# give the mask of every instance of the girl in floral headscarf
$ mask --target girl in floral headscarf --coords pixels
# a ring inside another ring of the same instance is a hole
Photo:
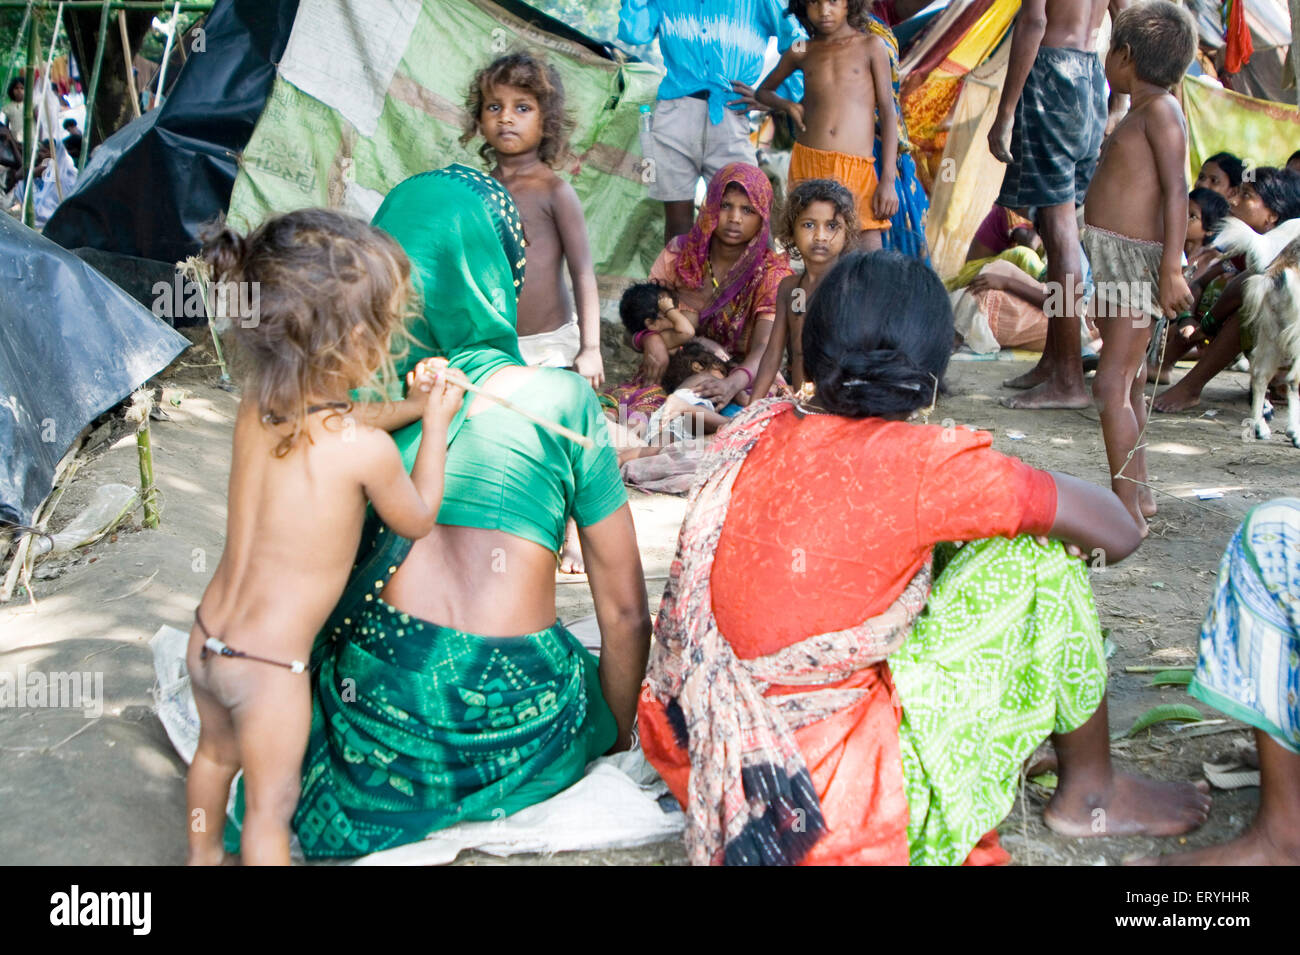
[[[715,343],[738,363],[727,377],[695,390],[723,406],[752,385],[774,320],[778,285],[791,271],[786,255],[770,249],[770,219],[773,193],[766,175],[752,164],[732,163],[719,170],[710,181],[704,206],[689,233],[672,239],[651,268],[650,278],[676,291],[681,308],[695,325],[697,336]],[[607,397],[627,409],[628,416],[653,414],[667,397],[659,385],[669,354],[657,333],[647,331],[634,337],[632,345],[645,354],[640,374],[632,381],[609,390]]]

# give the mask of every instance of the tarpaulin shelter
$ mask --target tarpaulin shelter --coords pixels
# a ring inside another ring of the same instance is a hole
[[[1254,98],[1295,104],[1297,96],[1288,60],[1291,38],[1290,12],[1286,0],[1241,0],[1252,51],[1248,61],[1238,72],[1225,73],[1228,25],[1223,22],[1223,3],[1219,0],[1186,0],[1185,4],[1197,21],[1199,46],[1212,54],[1216,74],[1227,88]]]
[[[0,472],[0,524],[30,525],[39,506],[51,490],[56,466],[81,431],[96,417],[118,403],[140,384],[167,366],[189,343],[91,266],[8,216],[0,215],[0,358],[0,458],[6,465]]]
[[[226,210],[238,168],[239,156],[262,112],[296,11],[297,0],[226,0],[217,4],[204,22],[206,51],[190,56],[165,103],[114,133],[94,152],[73,194],[64,200],[45,227],[44,235],[66,248],[90,247],[105,252],[170,264],[197,252],[201,227]]]
[[[473,74],[499,55],[523,45],[544,52],[561,76],[570,113],[577,125],[557,171],[572,184],[584,207],[601,298],[609,302],[630,279],[645,276],[662,244],[662,205],[650,200],[638,142],[639,107],[653,102],[662,73],[645,63],[631,60],[520,3],[495,3],[482,0],[303,0],[261,120],[244,152],[228,215],[236,226],[256,224],[270,213],[319,204],[370,215],[390,188],[408,176],[457,161],[481,167],[477,142],[460,145],[466,95]]]

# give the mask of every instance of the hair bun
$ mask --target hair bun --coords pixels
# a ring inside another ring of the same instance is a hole
[[[213,280],[221,280],[239,275],[245,266],[249,249],[248,241],[222,221],[217,223],[202,235],[204,243],[200,256],[211,267]]]

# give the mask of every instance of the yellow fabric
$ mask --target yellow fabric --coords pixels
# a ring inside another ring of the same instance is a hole
[[[1010,43],[1003,45],[993,58],[968,74],[951,119],[951,132],[947,135],[931,193],[931,207],[927,231],[933,267],[942,278],[950,278],[961,270],[972,238],[997,197],[1006,167],[994,158],[988,148],[987,136],[993,122],[1008,63]]]
[[[1254,166],[1282,166],[1300,142],[1300,111],[1294,106],[1252,98],[1223,88],[1204,78],[1184,76],[1181,87],[1181,98],[1188,128],[1189,156],[1189,181],[1194,181],[1204,158],[1220,151],[1227,151],[1250,160]]]
[[[912,75],[904,87],[903,110],[911,135],[918,171],[927,190],[933,193],[939,173],[939,161],[944,152],[951,127],[949,119],[960,96],[963,82],[968,73],[986,60],[1006,35],[1020,7],[1020,0],[995,0],[941,63],[922,80]]]

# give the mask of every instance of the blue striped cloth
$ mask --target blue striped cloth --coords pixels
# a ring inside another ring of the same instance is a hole
[[[657,33],[667,73],[658,90],[659,100],[673,99],[704,91],[708,91],[710,122],[721,123],[727,103],[737,98],[730,84],[735,80],[755,87],[762,81],[765,55],[770,37],[776,37],[781,51],[807,35],[786,10],[783,0],[622,0],[618,40],[629,45],[649,44]],[[803,75],[797,72],[779,88],[780,95],[797,102],[803,99]]]
[[[1189,689],[1191,695],[1232,717],[1264,731],[1290,752],[1300,753],[1300,499],[1280,498],[1254,507],[1231,540],[1220,564],[1217,591],[1202,626],[1197,670]]]

